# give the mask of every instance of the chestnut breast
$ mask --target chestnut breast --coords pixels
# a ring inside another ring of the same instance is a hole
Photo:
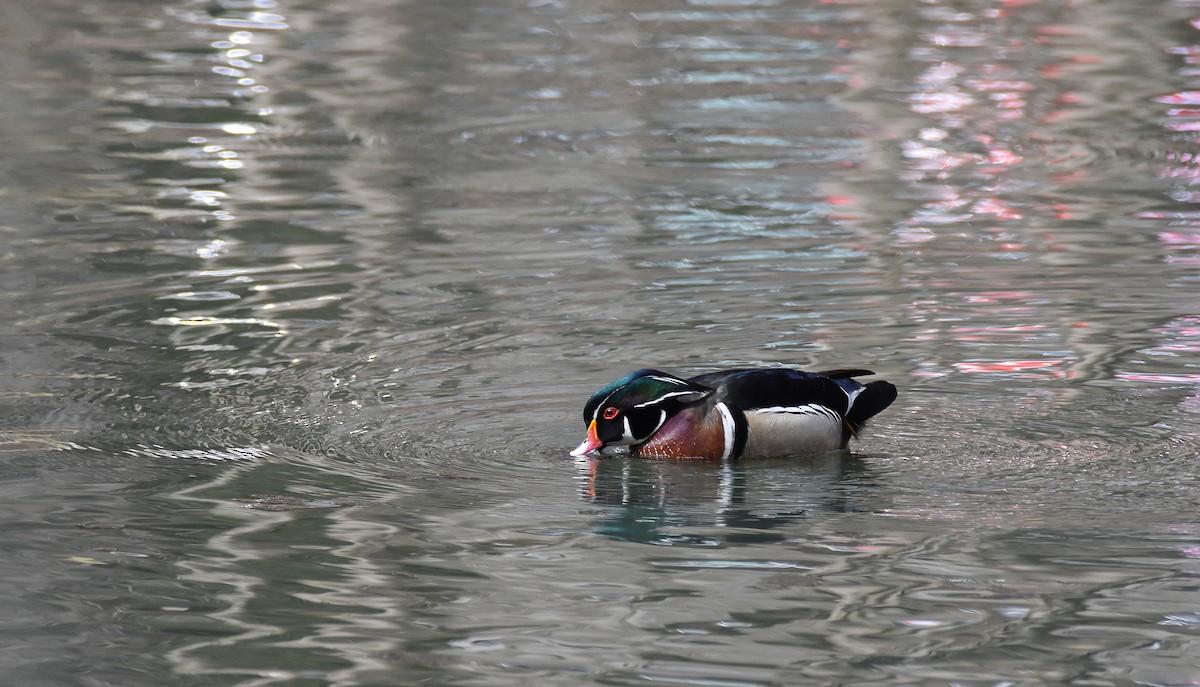
[[[649,440],[633,449],[634,454],[649,457],[688,459],[720,459],[726,453],[726,429],[720,412],[711,405],[704,404],[700,406],[685,409],[668,419]]]

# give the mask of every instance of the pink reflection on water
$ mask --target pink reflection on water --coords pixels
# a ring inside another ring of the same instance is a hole
[[[1027,137],[1041,121],[1047,121],[1080,100],[1062,86],[1054,99],[1043,95],[1059,86],[1037,80],[1060,78],[1069,64],[1096,63],[1100,56],[1067,52],[1060,62],[1030,66],[1033,46],[1080,34],[1072,25],[1026,25],[1022,9],[1031,3],[1019,1],[970,10],[961,7],[933,9],[943,3],[931,2],[927,27],[918,34],[926,46],[914,49],[915,60],[929,63],[913,80],[915,91],[905,96],[910,110],[930,123],[897,143],[907,165],[899,176],[920,186],[927,199],[892,234],[903,244],[926,244],[944,236],[938,226],[962,225],[983,219],[1002,225],[1024,222],[1038,216],[1067,220],[1077,214],[1064,202],[1031,203],[1028,194],[1009,195],[1028,181],[1026,146],[1041,145]],[[1031,245],[1020,233],[1002,233],[991,227],[968,227],[964,230],[994,241],[994,250],[1001,254],[1029,251]],[[943,182],[946,193],[931,193],[930,181]]]
[[[1089,324],[1047,314],[1060,304],[1091,303],[1086,289],[1071,290],[1060,277],[1104,250],[1117,257],[1123,239],[1080,227],[1098,221],[1095,184],[1103,158],[1124,142],[1076,141],[1079,125],[1070,121],[1106,115],[1105,91],[1095,87],[1095,71],[1122,67],[1122,56],[1105,50],[1091,27],[1070,24],[1071,12],[1049,12],[1044,4],[988,2],[973,5],[931,0],[912,10],[924,18],[915,44],[903,44],[912,70],[897,92],[908,111],[898,116],[888,108],[879,119],[893,135],[882,166],[907,185],[896,204],[905,213],[890,223],[890,249],[914,257],[902,279],[923,294],[909,305],[907,316],[918,328],[910,337],[938,354],[923,362],[915,376],[988,375],[1041,379],[1114,378],[1111,362],[1103,352],[1114,349],[1113,333],[1121,327],[1105,312]],[[1118,210],[1116,220],[1140,220],[1134,251],[1144,247],[1142,226],[1158,232],[1159,259],[1183,271],[1200,266],[1200,184],[1200,136],[1200,83],[1185,83],[1156,98],[1177,149],[1163,152],[1169,165],[1162,175],[1181,179],[1169,200],[1139,214]],[[1200,342],[1181,339],[1178,332],[1160,333],[1151,354],[1165,361],[1170,355],[1194,354]],[[1030,263],[1045,264],[1046,281],[1006,291]],[[857,203],[868,209],[873,203],[840,191],[838,209]],[[1171,51],[1200,66],[1200,45]],[[1135,375],[1174,374],[1176,369],[1146,366]],[[1147,316],[1132,329],[1141,337],[1154,319]],[[962,288],[967,273],[976,293],[948,293]],[[876,217],[866,209],[845,216]],[[1140,341],[1125,350],[1142,350]]]
[[[1200,232],[1160,232],[1158,235],[1159,240],[1170,247],[1200,248]]]
[[[1200,105],[1200,91],[1194,90],[1189,90],[1165,95],[1154,98],[1156,102],[1167,104],[1190,105]]]
[[[951,112],[959,110],[973,104],[974,100],[969,94],[951,91],[947,92],[922,93],[911,96],[910,101],[914,112],[925,114]]]
[[[1050,376],[1056,378],[1066,378],[1070,376],[1066,369],[1072,361],[1064,359],[1044,359],[1040,360],[1011,360],[958,362],[953,365],[958,371],[969,374],[984,373],[1016,373],[1016,376],[1029,378],[1045,376]],[[1037,375],[1027,374],[1032,371],[1037,371],[1043,373]]]
[[[999,339],[1018,340],[1028,340],[1033,333],[1038,333],[1047,331],[1049,325],[1039,324],[1031,325],[997,326],[955,327],[950,329],[951,334],[959,341],[968,342],[975,342],[990,341]]]
[[[1172,231],[1168,232],[1159,232],[1158,237],[1166,254],[1165,259],[1168,264],[1200,264],[1200,232],[1187,232]]]
[[[1200,131],[1200,106],[1200,90],[1194,81],[1186,88],[1152,98],[1154,102],[1171,106],[1164,113],[1163,129],[1180,134],[1193,134]],[[1193,150],[1168,150],[1166,156],[1173,164],[1162,169],[1161,176],[1165,178],[1182,179],[1189,184],[1197,184],[1195,180],[1200,179],[1200,155]],[[1200,65],[1200,44],[1168,47],[1166,53],[1179,56],[1186,65]],[[1200,264],[1200,259],[1189,255],[1167,254],[1166,261],[1173,264]],[[1178,245],[1183,235],[1175,235],[1171,232],[1162,232],[1159,239],[1169,245]],[[1200,203],[1200,194],[1194,194],[1190,197],[1182,191],[1174,195],[1178,202]],[[1195,76],[1200,73],[1189,67],[1180,70],[1180,75]],[[1200,29],[1200,19],[1194,19],[1189,22],[1193,29]],[[1176,213],[1163,213],[1167,216]]]
[[[963,298],[967,303],[996,303],[1004,301],[1027,301],[1035,297],[1034,292],[1022,291],[992,291],[964,295]]]
[[[1115,374],[1117,379],[1128,381],[1147,382],[1178,384],[1184,384],[1200,382],[1200,374],[1158,374],[1136,373],[1119,373]]]
[[[1001,220],[1020,220],[1025,216],[1021,212],[1001,199],[992,197],[981,199],[972,206],[973,214],[988,216]]]

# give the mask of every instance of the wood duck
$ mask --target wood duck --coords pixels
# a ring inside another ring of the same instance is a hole
[[[874,373],[859,369],[840,369],[814,373],[791,369],[728,369],[684,379],[652,369],[641,369],[602,388],[589,399],[582,412],[588,435],[570,455],[583,456],[610,446],[629,446],[632,455],[661,458],[728,459],[795,456],[845,448],[850,438],[859,434],[867,420],[888,407],[897,397],[896,387],[884,380],[861,384],[853,378]]]

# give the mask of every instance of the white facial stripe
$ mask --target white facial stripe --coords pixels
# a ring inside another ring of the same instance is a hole
[[[597,406],[592,417],[593,420],[599,420],[600,413],[606,406],[610,398],[629,385],[624,385],[606,396]],[[682,380],[666,377],[650,376],[645,378],[657,380],[679,386],[687,386],[688,382]],[[670,393],[658,398],[636,406],[634,407],[641,407],[652,404],[675,395],[690,393],[695,392],[676,392]]]
[[[722,460],[728,460],[732,457],[735,441],[735,426],[734,419],[729,409],[722,401],[714,405],[721,415],[724,437],[724,447],[722,455]]]
[[[690,391],[685,391],[669,392],[649,401],[638,404],[633,407],[640,408],[656,404],[669,398],[678,396],[695,395],[697,392],[689,390]]]
[[[600,412],[606,407],[608,401],[619,389],[613,391],[600,402],[596,407],[593,413],[592,421],[599,421]]]
[[[623,423],[624,431],[622,437],[623,441],[632,442],[636,440],[632,432],[629,420],[628,415],[623,416]]]
[[[687,386],[688,382],[682,380],[666,377],[650,376],[646,378],[670,383],[675,385],[682,386]]]

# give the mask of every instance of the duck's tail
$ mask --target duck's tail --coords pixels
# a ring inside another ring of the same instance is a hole
[[[847,427],[853,436],[857,436],[870,418],[881,412],[893,403],[897,396],[897,390],[895,386],[888,382],[880,380],[868,383],[856,394],[844,419]]]

